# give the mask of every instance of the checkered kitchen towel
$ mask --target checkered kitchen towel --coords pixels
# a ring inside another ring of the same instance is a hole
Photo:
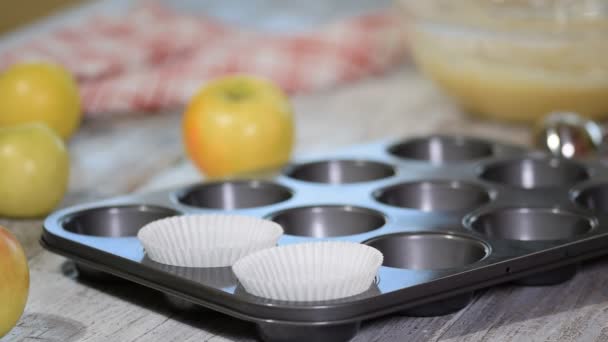
[[[125,15],[112,17],[96,17],[76,26],[62,27],[0,55],[0,70],[16,61],[31,60],[50,60],[64,65],[74,73],[78,81],[85,111],[90,117],[138,112],[150,112],[182,106],[206,80],[232,73],[248,73],[266,77],[274,81],[290,93],[308,92],[360,79],[366,76],[379,73],[398,63],[407,51],[397,16],[388,11],[372,13],[339,21],[306,33],[288,34],[270,34],[236,28],[206,17],[173,11],[157,3],[142,2]]]

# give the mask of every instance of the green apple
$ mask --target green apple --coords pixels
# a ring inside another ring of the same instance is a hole
[[[21,246],[14,236],[6,229],[0,225],[0,326],[0,338],[10,331],[17,322],[22,314],[27,301],[29,288],[29,271],[26,257]]]
[[[0,128],[0,182],[0,216],[11,217],[36,217],[46,215],[57,206],[63,197],[67,189],[69,173],[69,157],[63,140],[53,131],[44,124],[32,123]]]

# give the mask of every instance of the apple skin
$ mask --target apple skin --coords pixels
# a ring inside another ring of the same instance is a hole
[[[0,225],[0,327],[0,338],[8,333],[15,325],[23,313],[27,301],[29,289],[29,270],[26,256],[21,246],[14,236],[5,228]]]
[[[46,62],[24,62],[14,64],[3,71],[0,75],[0,126],[4,127],[31,122],[43,122],[52,129],[65,140],[71,137],[78,128],[81,120],[81,100],[76,81],[69,71],[59,65]]]
[[[55,132],[43,124],[37,123],[25,124],[0,128],[0,182],[0,216],[18,218],[39,217],[47,214],[57,206],[63,197],[67,189],[69,174],[69,157],[63,141]]]
[[[293,145],[294,135],[294,128],[292,108],[286,95],[277,87],[269,81],[256,77],[244,75],[234,75],[225,77],[212,81],[203,87],[191,100],[184,114],[182,125],[183,138],[187,153],[196,166],[208,177],[213,178],[230,176],[235,174],[277,168],[289,161]]]

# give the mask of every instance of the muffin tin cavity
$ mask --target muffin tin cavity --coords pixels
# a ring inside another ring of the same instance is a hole
[[[551,158],[543,159],[524,158],[522,159],[502,161],[493,163],[484,168],[480,176],[483,179],[488,181],[526,189],[569,186],[588,179],[589,175],[585,167],[575,162],[564,160]]]
[[[213,182],[196,185],[181,191],[177,193],[177,200],[181,203],[193,207],[212,209],[229,210],[259,207],[279,203],[290,199],[293,195],[291,190],[281,185],[271,182],[255,180],[240,180],[236,181]]]
[[[480,240],[462,235],[442,233],[422,232],[418,233],[401,233],[385,235],[366,241],[366,244],[379,250],[384,256],[383,266],[396,268],[420,270],[432,270],[463,267],[481,260],[489,254],[489,247]]]
[[[358,160],[350,160],[344,159],[342,160],[332,160],[307,163],[292,166],[286,171],[286,175],[291,178],[309,182],[333,184],[342,184],[363,182],[376,180],[394,176],[395,172],[394,168],[390,165],[374,161]]]
[[[493,149],[491,144],[484,142],[465,138],[437,136],[412,139],[392,146],[388,148],[389,153],[400,158],[427,161],[436,164],[474,160],[489,157],[493,155]]]
[[[567,211],[549,208],[505,208],[487,212],[473,218],[470,222],[471,228],[491,239],[500,239],[525,241],[546,240],[560,240],[573,238],[589,232],[593,227],[592,221],[589,218]]]
[[[576,194],[574,200],[578,205],[594,212],[602,214],[608,214],[608,183],[604,183],[585,188]]]
[[[88,209],[74,214],[67,217],[62,220],[62,225],[64,229],[70,232],[84,235],[110,237],[122,237],[135,236],[141,227],[149,223],[156,220],[181,214],[177,211],[172,209],[162,207],[145,205],[127,205],[125,206],[111,206]]]
[[[360,207],[333,205],[320,205],[318,206],[297,207],[272,214],[269,218],[282,226],[286,234],[319,238],[334,237],[358,234],[368,232],[382,227],[386,221],[385,217],[380,213],[370,209]]]
[[[472,210],[489,202],[491,198],[488,192],[481,186],[470,183],[457,181],[433,180],[425,180],[425,181],[401,183],[378,190],[374,194],[375,199],[382,203],[389,205],[398,207],[416,209],[429,212],[436,211],[453,211]]]

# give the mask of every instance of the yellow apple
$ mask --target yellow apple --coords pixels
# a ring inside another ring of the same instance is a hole
[[[60,66],[48,63],[38,62],[39,63],[28,62],[15,64],[0,74],[0,127],[29,122],[40,122],[46,124],[64,139],[69,138],[79,126],[81,118],[81,101],[76,83],[72,76],[67,70]]]
[[[14,236],[6,229],[0,226],[0,326],[0,338],[9,332],[16,323],[22,314],[26,304],[29,290],[29,271],[26,256],[21,246]]]
[[[46,214],[55,208],[63,197],[67,189],[69,172],[69,157],[62,139],[53,131],[43,124],[34,123],[0,128],[0,182],[0,216],[17,217],[38,217]]]
[[[209,177],[222,177],[234,174],[278,167],[289,161],[292,149],[294,133],[292,109],[287,96],[277,87],[269,81],[251,76],[240,75],[221,78],[205,85],[191,100],[184,114],[182,129],[184,143],[187,153],[199,170]]]

